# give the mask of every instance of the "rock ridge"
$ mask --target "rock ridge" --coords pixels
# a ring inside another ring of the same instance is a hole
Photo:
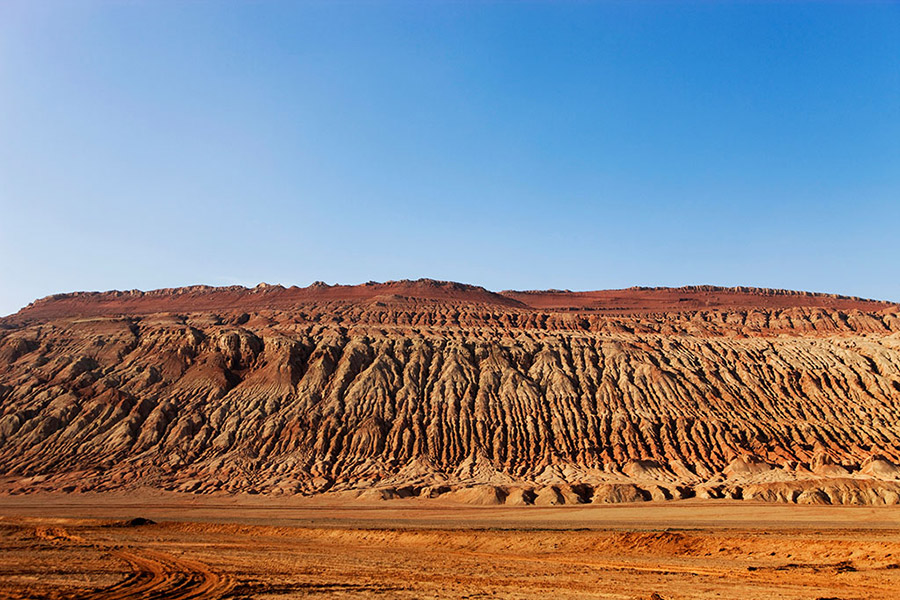
[[[651,288],[618,304],[643,307],[614,314],[553,305],[559,295],[588,294],[617,298],[624,292],[529,292],[543,307],[473,286],[429,279],[348,286],[187,288],[66,295],[38,301],[4,322],[0,334],[0,494],[45,490],[88,491],[149,487],[191,493],[337,494],[369,501],[413,496],[479,504],[552,504],[634,502],[697,497],[822,504],[892,504],[900,501],[900,306],[845,297],[783,293],[753,296],[743,288]]]

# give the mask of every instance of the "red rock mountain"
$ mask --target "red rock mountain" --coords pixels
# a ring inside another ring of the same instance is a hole
[[[703,286],[576,292],[560,291],[496,292],[457,283],[422,280],[343,286],[192,287],[151,291],[58,294],[38,301],[0,321],[0,492],[130,489],[142,486],[197,493],[338,494],[373,499],[415,495],[478,503],[543,504],[634,501],[699,496],[816,503],[900,503],[900,334],[900,305],[856,298],[779,290]]]

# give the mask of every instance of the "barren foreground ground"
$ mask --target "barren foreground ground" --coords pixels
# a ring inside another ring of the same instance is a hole
[[[805,599],[900,599],[900,509],[893,507],[856,507],[769,505],[748,502],[692,501],[604,507],[465,507],[411,500],[369,505],[334,505],[255,498],[187,498],[183,496],[50,495],[0,498],[0,596],[11,598],[416,598]]]

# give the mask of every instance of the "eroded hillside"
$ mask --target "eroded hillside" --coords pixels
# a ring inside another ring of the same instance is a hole
[[[765,290],[708,288],[638,289],[576,294],[564,292],[503,292],[426,280],[357,286],[210,288],[54,296],[0,321],[0,469],[4,491],[93,490],[147,486],[190,492],[339,493],[373,499],[417,494],[467,502],[540,504],[634,501],[695,495],[819,503],[898,503],[900,495],[900,323],[898,305],[847,298]]]

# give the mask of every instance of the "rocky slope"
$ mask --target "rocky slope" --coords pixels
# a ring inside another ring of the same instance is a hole
[[[635,501],[702,496],[810,503],[900,503],[900,351],[900,305],[852,298],[749,288],[642,288],[597,292],[494,292],[461,284],[422,280],[353,286],[185,288],[147,292],[78,293],[47,297],[0,321],[0,490],[8,494],[40,490],[84,491],[145,486],[188,492],[329,493],[372,499],[417,495],[471,503],[546,504]]]

